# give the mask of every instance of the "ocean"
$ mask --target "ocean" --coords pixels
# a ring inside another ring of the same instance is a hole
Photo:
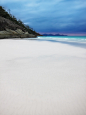
[[[42,37],[38,37],[38,39],[45,40],[50,40],[63,41],[76,42],[86,42],[86,36],[40,36]]]
[[[78,47],[86,48],[86,36],[39,36],[35,39],[41,41],[57,42],[71,45]]]

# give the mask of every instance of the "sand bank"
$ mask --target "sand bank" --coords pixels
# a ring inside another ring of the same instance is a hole
[[[45,41],[39,42],[41,41],[31,40],[13,40],[9,39],[11,40],[0,40],[0,115],[86,115],[86,50],[85,48],[77,47],[71,45],[59,43],[54,43]]]

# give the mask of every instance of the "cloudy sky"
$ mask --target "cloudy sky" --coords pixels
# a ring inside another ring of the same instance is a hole
[[[52,33],[69,34],[86,34],[86,0],[0,0],[0,5],[2,5],[6,10],[10,9],[11,14],[13,14],[17,19],[21,19],[23,22],[31,27],[36,31],[40,33]]]

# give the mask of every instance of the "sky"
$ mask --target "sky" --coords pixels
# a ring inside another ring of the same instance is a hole
[[[57,34],[55,33],[70,35],[86,35],[86,0],[0,0],[0,5],[2,5],[8,12],[10,8],[10,13],[16,17],[16,18],[22,20],[24,24],[28,25],[32,28],[37,32],[42,33],[40,34],[46,33]]]

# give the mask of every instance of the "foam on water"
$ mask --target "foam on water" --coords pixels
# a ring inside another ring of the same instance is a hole
[[[55,43],[55,42],[60,43],[66,44],[78,47],[81,47],[86,49],[86,36],[43,36],[35,38],[40,41],[47,41]]]
[[[38,39],[45,40],[51,40],[62,41],[75,42],[86,42],[86,36],[40,36],[42,37],[38,37]]]

